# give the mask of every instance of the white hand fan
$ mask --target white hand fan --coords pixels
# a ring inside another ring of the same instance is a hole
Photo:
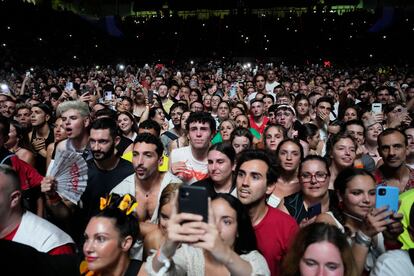
[[[70,151],[57,151],[53,165],[50,171],[50,175],[54,176],[57,182],[56,187],[56,192],[62,197],[69,200],[75,204],[79,202],[81,196],[85,190],[87,185],[88,173],[88,169],[86,161],[82,157],[82,156],[74,152]]]

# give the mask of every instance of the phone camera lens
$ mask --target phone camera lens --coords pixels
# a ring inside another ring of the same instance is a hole
[[[386,189],[379,189],[379,195],[382,196],[386,195]]]

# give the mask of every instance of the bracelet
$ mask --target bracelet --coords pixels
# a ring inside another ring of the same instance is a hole
[[[156,257],[157,257],[157,261],[163,264],[163,266],[159,271],[157,274],[158,275],[163,275],[168,271],[171,266],[171,262],[170,259],[165,256],[160,248],[157,252]]]
[[[372,239],[361,231],[359,230],[358,230],[355,236],[355,242],[360,245],[364,246],[368,248],[371,246]]]

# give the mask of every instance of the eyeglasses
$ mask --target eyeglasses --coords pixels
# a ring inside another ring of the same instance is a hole
[[[300,175],[302,179],[303,182],[311,182],[314,176],[317,182],[321,182],[325,181],[328,175],[327,173],[321,172],[316,172],[315,174],[307,173],[303,173]]]

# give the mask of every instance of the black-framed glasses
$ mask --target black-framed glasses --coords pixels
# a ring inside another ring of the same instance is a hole
[[[325,181],[328,175],[327,173],[323,172],[317,172],[314,174],[308,173],[304,172],[306,173],[302,173],[300,176],[303,182],[311,182],[313,177],[315,178],[317,182],[321,182]]]

